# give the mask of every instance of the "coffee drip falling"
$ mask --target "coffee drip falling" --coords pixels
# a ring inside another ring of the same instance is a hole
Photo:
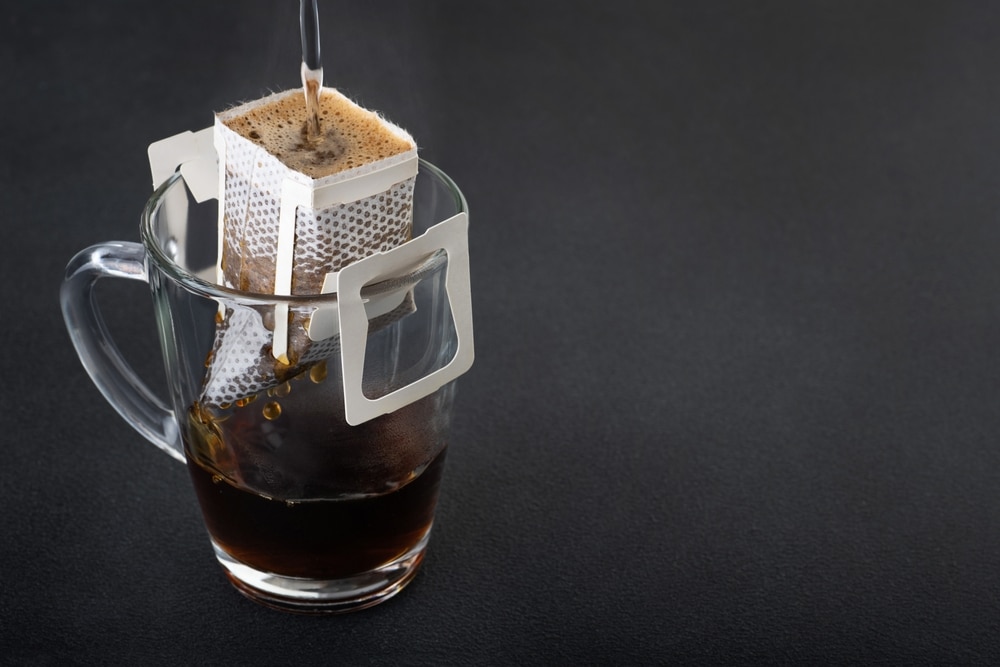
[[[321,137],[319,117],[319,98],[323,83],[323,71],[321,60],[319,26],[317,0],[300,0],[300,29],[302,49],[302,61],[301,74],[307,114],[305,133],[309,141],[318,141]]]

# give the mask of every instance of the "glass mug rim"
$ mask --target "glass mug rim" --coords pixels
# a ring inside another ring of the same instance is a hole
[[[290,306],[304,307],[312,304],[337,302],[337,292],[331,292],[320,295],[280,295],[242,291],[226,287],[206,280],[184,268],[168,256],[154,232],[154,221],[168,193],[183,177],[179,169],[161,184],[147,201],[141,214],[140,235],[147,259],[157,267],[159,271],[194,294],[211,299],[228,301],[250,306],[286,303]],[[365,298],[396,290],[404,283],[418,282],[447,263],[447,252],[442,249],[433,253],[404,275],[385,279],[365,286],[361,289],[361,296]],[[423,158],[419,158],[420,169],[427,172],[446,187],[455,202],[454,216],[467,211],[467,202],[457,184],[443,171]],[[436,224],[442,220],[435,220],[430,224]]]

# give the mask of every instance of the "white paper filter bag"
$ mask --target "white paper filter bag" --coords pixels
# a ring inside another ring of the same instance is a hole
[[[408,241],[412,233],[412,199],[417,167],[417,151],[413,139],[401,129],[350,102],[334,89],[323,89],[324,100],[332,100],[351,111],[377,120],[381,131],[411,148],[373,161],[364,161],[327,176],[312,177],[285,164],[300,156],[273,154],[252,139],[232,129],[229,125],[260,110],[302,96],[301,89],[278,93],[216,115],[214,140],[219,159],[220,199],[218,282],[230,288],[257,293],[284,295],[321,295],[327,275],[376,252],[384,252]],[[208,365],[201,402],[206,406],[225,406],[282,383],[337,351],[340,339],[335,335],[320,341],[309,339],[309,311],[289,312],[283,309],[262,309],[226,304],[220,311],[215,341]],[[394,309],[369,322],[371,332],[412,312],[412,301],[403,293]],[[326,158],[321,143],[315,159],[318,165]],[[282,118],[270,118],[273,123],[285,122]],[[332,152],[342,147],[334,142]]]

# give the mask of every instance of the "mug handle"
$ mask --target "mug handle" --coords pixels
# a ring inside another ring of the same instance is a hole
[[[108,277],[149,282],[143,245],[132,242],[111,242],[92,246],[79,252],[67,265],[66,276],[60,291],[60,300],[65,323],[80,360],[94,383],[115,410],[144,437],[179,461],[185,461],[180,435],[172,409],[153,393],[125,359],[112,339],[96,302],[93,289],[97,280]]]

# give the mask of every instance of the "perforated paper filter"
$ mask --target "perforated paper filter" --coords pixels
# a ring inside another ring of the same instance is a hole
[[[411,147],[381,159],[359,163],[330,175],[314,178],[287,166],[282,158],[230,128],[227,124],[295,95],[302,96],[301,89],[276,94],[217,115],[214,136],[220,164],[220,224],[219,283],[241,291],[285,295],[320,295],[326,275],[369,255],[403,244],[411,237],[413,188],[416,174],[416,147],[411,137],[401,129],[375,116],[380,130]],[[225,405],[278,385],[338,351],[339,342],[336,336],[318,342],[308,338],[309,310],[286,312],[227,304],[222,309],[201,399],[205,405]],[[370,322],[370,330],[389,324],[412,310],[412,301],[405,298],[396,309]],[[360,113],[371,115],[332,89],[323,92]]]

